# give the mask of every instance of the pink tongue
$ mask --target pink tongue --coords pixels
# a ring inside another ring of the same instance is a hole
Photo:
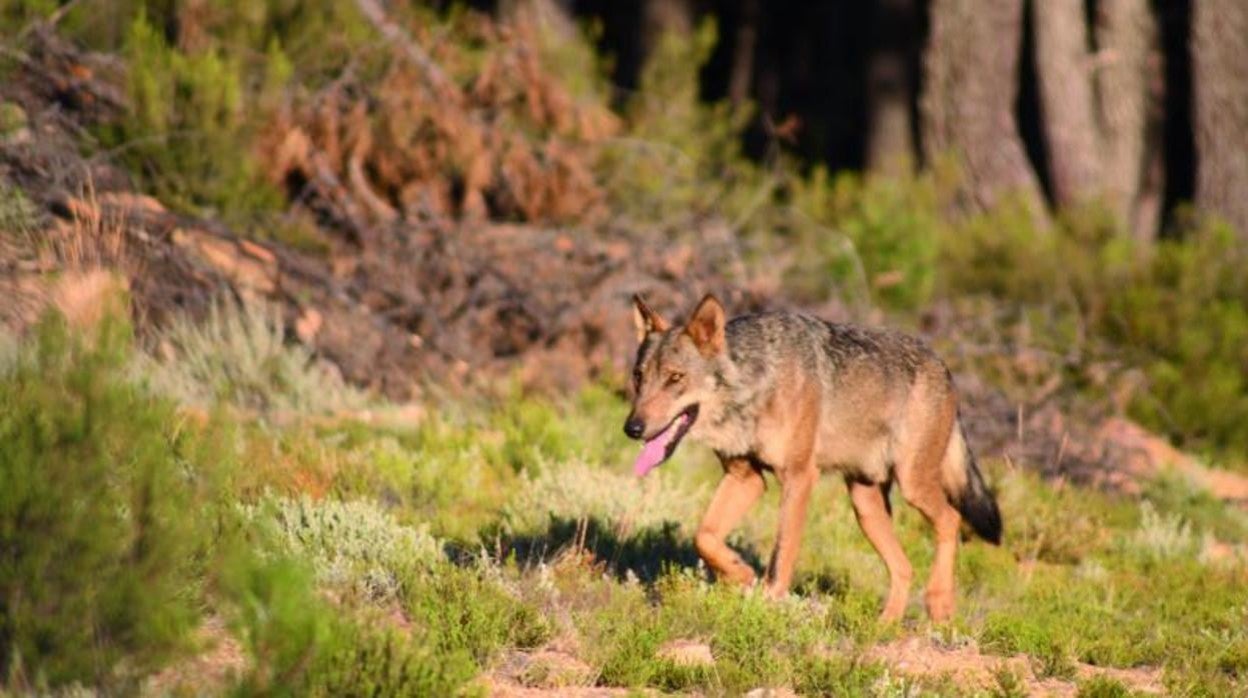
[[[634,472],[637,477],[643,477],[665,460],[667,446],[688,419],[688,415],[682,414],[670,425],[666,429],[644,443],[643,447],[634,464]]]

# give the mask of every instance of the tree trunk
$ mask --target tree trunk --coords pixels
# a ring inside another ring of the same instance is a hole
[[[1193,64],[1193,115],[1196,152],[1196,203],[1201,210],[1222,217],[1236,228],[1242,240],[1248,241],[1248,79],[1248,5],[1241,0],[1200,0],[1193,5],[1191,49]]]
[[[1128,231],[1145,240],[1155,237],[1161,199],[1162,175],[1160,159],[1164,145],[1161,127],[1162,101],[1162,70],[1156,26],[1147,0],[1100,0],[1095,28],[1096,50],[1090,47],[1084,0],[1046,0],[1032,3],[1037,68],[1048,159],[1056,204],[1066,206],[1101,200]]]
[[[644,0],[642,7],[641,30],[639,39],[641,44],[641,61],[643,65],[656,47],[663,36],[670,33],[685,36],[692,34],[694,15],[691,0]]]
[[[1031,3],[1035,41],[1035,50],[1042,119],[1054,199],[1061,206],[1079,203],[1099,190],[1102,174],[1095,100],[1092,77],[1094,72],[1084,11],[1084,0],[1046,0]]]
[[[498,15],[510,21],[530,22],[543,31],[560,40],[571,40],[577,37],[578,30],[572,16],[570,4],[567,0],[501,0],[498,5]]]
[[[866,90],[869,128],[866,149],[866,167],[871,172],[896,175],[909,173],[913,168],[915,152],[911,115],[914,82],[911,73],[911,49],[917,33],[915,29],[917,8],[914,0],[880,0],[874,5],[872,21],[873,34],[867,67]]]
[[[748,98],[752,81],[758,35],[759,11],[759,0],[740,0],[741,16],[737,25],[728,88],[728,96],[733,105],[742,103]]]
[[[965,196],[969,205],[982,209],[993,206],[1008,196],[1019,196],[1040,221],[1046,218],[1041,190],[1018,133],[1014,112],[1018,83],[1018,70],[1023,18],[1023,0],[932,0],[930,35],[924,58],[925,87],[922,102],[924,153],[930,162],[949,152],[959,158]]]
[[[1137,238],[1148,240],[1156,237],[1163,182],[1160,161],[1164,147],[1163,125],[1164,71],[1158,31],[1149,0],[1099,0],[1096,34],[1100,67],[1097,76],[1104,157],[1105,195],[1110,208]]]

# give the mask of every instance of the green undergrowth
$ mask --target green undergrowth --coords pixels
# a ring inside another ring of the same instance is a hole
[[[874,650],[897,639],[1027,658],[1032,676],[1068,682],[1086,695],[1120,695],[1130,685],[1085,675],[1080,667],[1157,667],[1167,690],[1179,695],[1234,695],[1248,682],[1245,515],[1175,475],[1148,482],[1136,497],[1053,484],[986,458],[1007,525],[1002,547],[966,542],[958,558],[958,615],[952,625],[934,629],[923,618],[920,589],[933,556],[928,525],[897,497],[894,502],[899,537],[916,570],[915,592],[901,627],[876,625],[888,576],[854,521],[842,484],[826,477],[815,490],[792,598],[777,602],[709,582],[691,541],[719,470],[696,446],[688,445],[651,477],[639,482],[628,471],[635,446],[617,435],[626,406],[604,387],[555,401],[506,390],[496,396],[429,404],[415,423],[375,424],[349,416],[261,419],[221,398],[208,410],[183,407],[150,391],[124,325],[107,325],[98,338],[80,337],[53,318],[20,344],[13,366],[0,378],[9,409],[0,421],[6,447],[0,457],[0,529],[6,553],[0,572],[5,690],[20,693],[79,685],[107,691],[131,691],[160,669],[178,668],[188,689],[238,695],[340,695],[359,686],[376,695],[440,695],[486,691],[483,677],[536,650],[570,653],[586,668],[573,681],[605,686],[734,696],[761,687],[788,687],[812,695],[967,695],[974,691],[949,675],[906,675]],[[778,488],[773,487],[729,541],[760,571],[775,540]],[[239,644],[243,659],[223,676],[200,677],[191,659],[207,651],[197,632],[214,617]],[[684,665],[670,653],[681,644],[705,645],[714,665]],[[1003,672],[991,679],[1002,694],[1017,695],[1030,679]]]
[[[37,327],[0,378],[5,405],[0,426],[0,550],[0,670],[12,687],[30,689],[76,681],[122,686],[187,648],[187,633],[197,621],[204,556],[212,547],[211,529],[218,521],[219,488],[228,476],[228,465],[209,470],[198,467],[214,454],[211,445],[182,432],[172,404],[152,397],[122,378],[131,348],[129,326],[116,320],[106,321],[93,336],[77,336],[56,316],[48,316]]]
[[[199,321],[185,316],[176,316],[154,341],[163,355],[157,360],[139,354],[136,369],[150,384],[153,390],[182,404],[208,408],[220,401],[248,410],[283,413],[297,412],[330,414],[367,407],[367,399],[360,391],[345,383],[335,367],[320,361],[304,345],[287,342],[280,309],[256,303],[246,303],[223,297],[211,306],[206,317]]]

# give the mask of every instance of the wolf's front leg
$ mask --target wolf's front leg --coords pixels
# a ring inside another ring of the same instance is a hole
[[[781,497],[779,529],[775,548],[772,557],[766,594],[772,598],[781,598],[787,594],[791,583],[799,549],[806,516],[806,512],[812,489],[818,477],[818,471],[812,463],[791,471],[777,472],[782,490]]]
[[[726,537],[740,522],[746,512],[763,494],[765,486],[761,473],[746,459],[730,459],[723,462],[725,474],[700,525],[695,538],[695,546],[700,556],[719,578],[726,579],[745,586],[751,585],[755,579],[755,571],[740,556],[725,543]]]

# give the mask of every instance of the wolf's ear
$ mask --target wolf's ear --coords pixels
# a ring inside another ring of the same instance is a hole
[[[725,311],[720,302],[711,294],[707,294],[700,302],[693,312],[684,330],[704,356],[712,356],[722,351],[725,345]]]
[[[648,334],[654,332],[663,332],[669,329],[668,323],[647,305],[639,294],[634,294],[633,298],[634,304],[634,319],[639,343],[643,341]]]

